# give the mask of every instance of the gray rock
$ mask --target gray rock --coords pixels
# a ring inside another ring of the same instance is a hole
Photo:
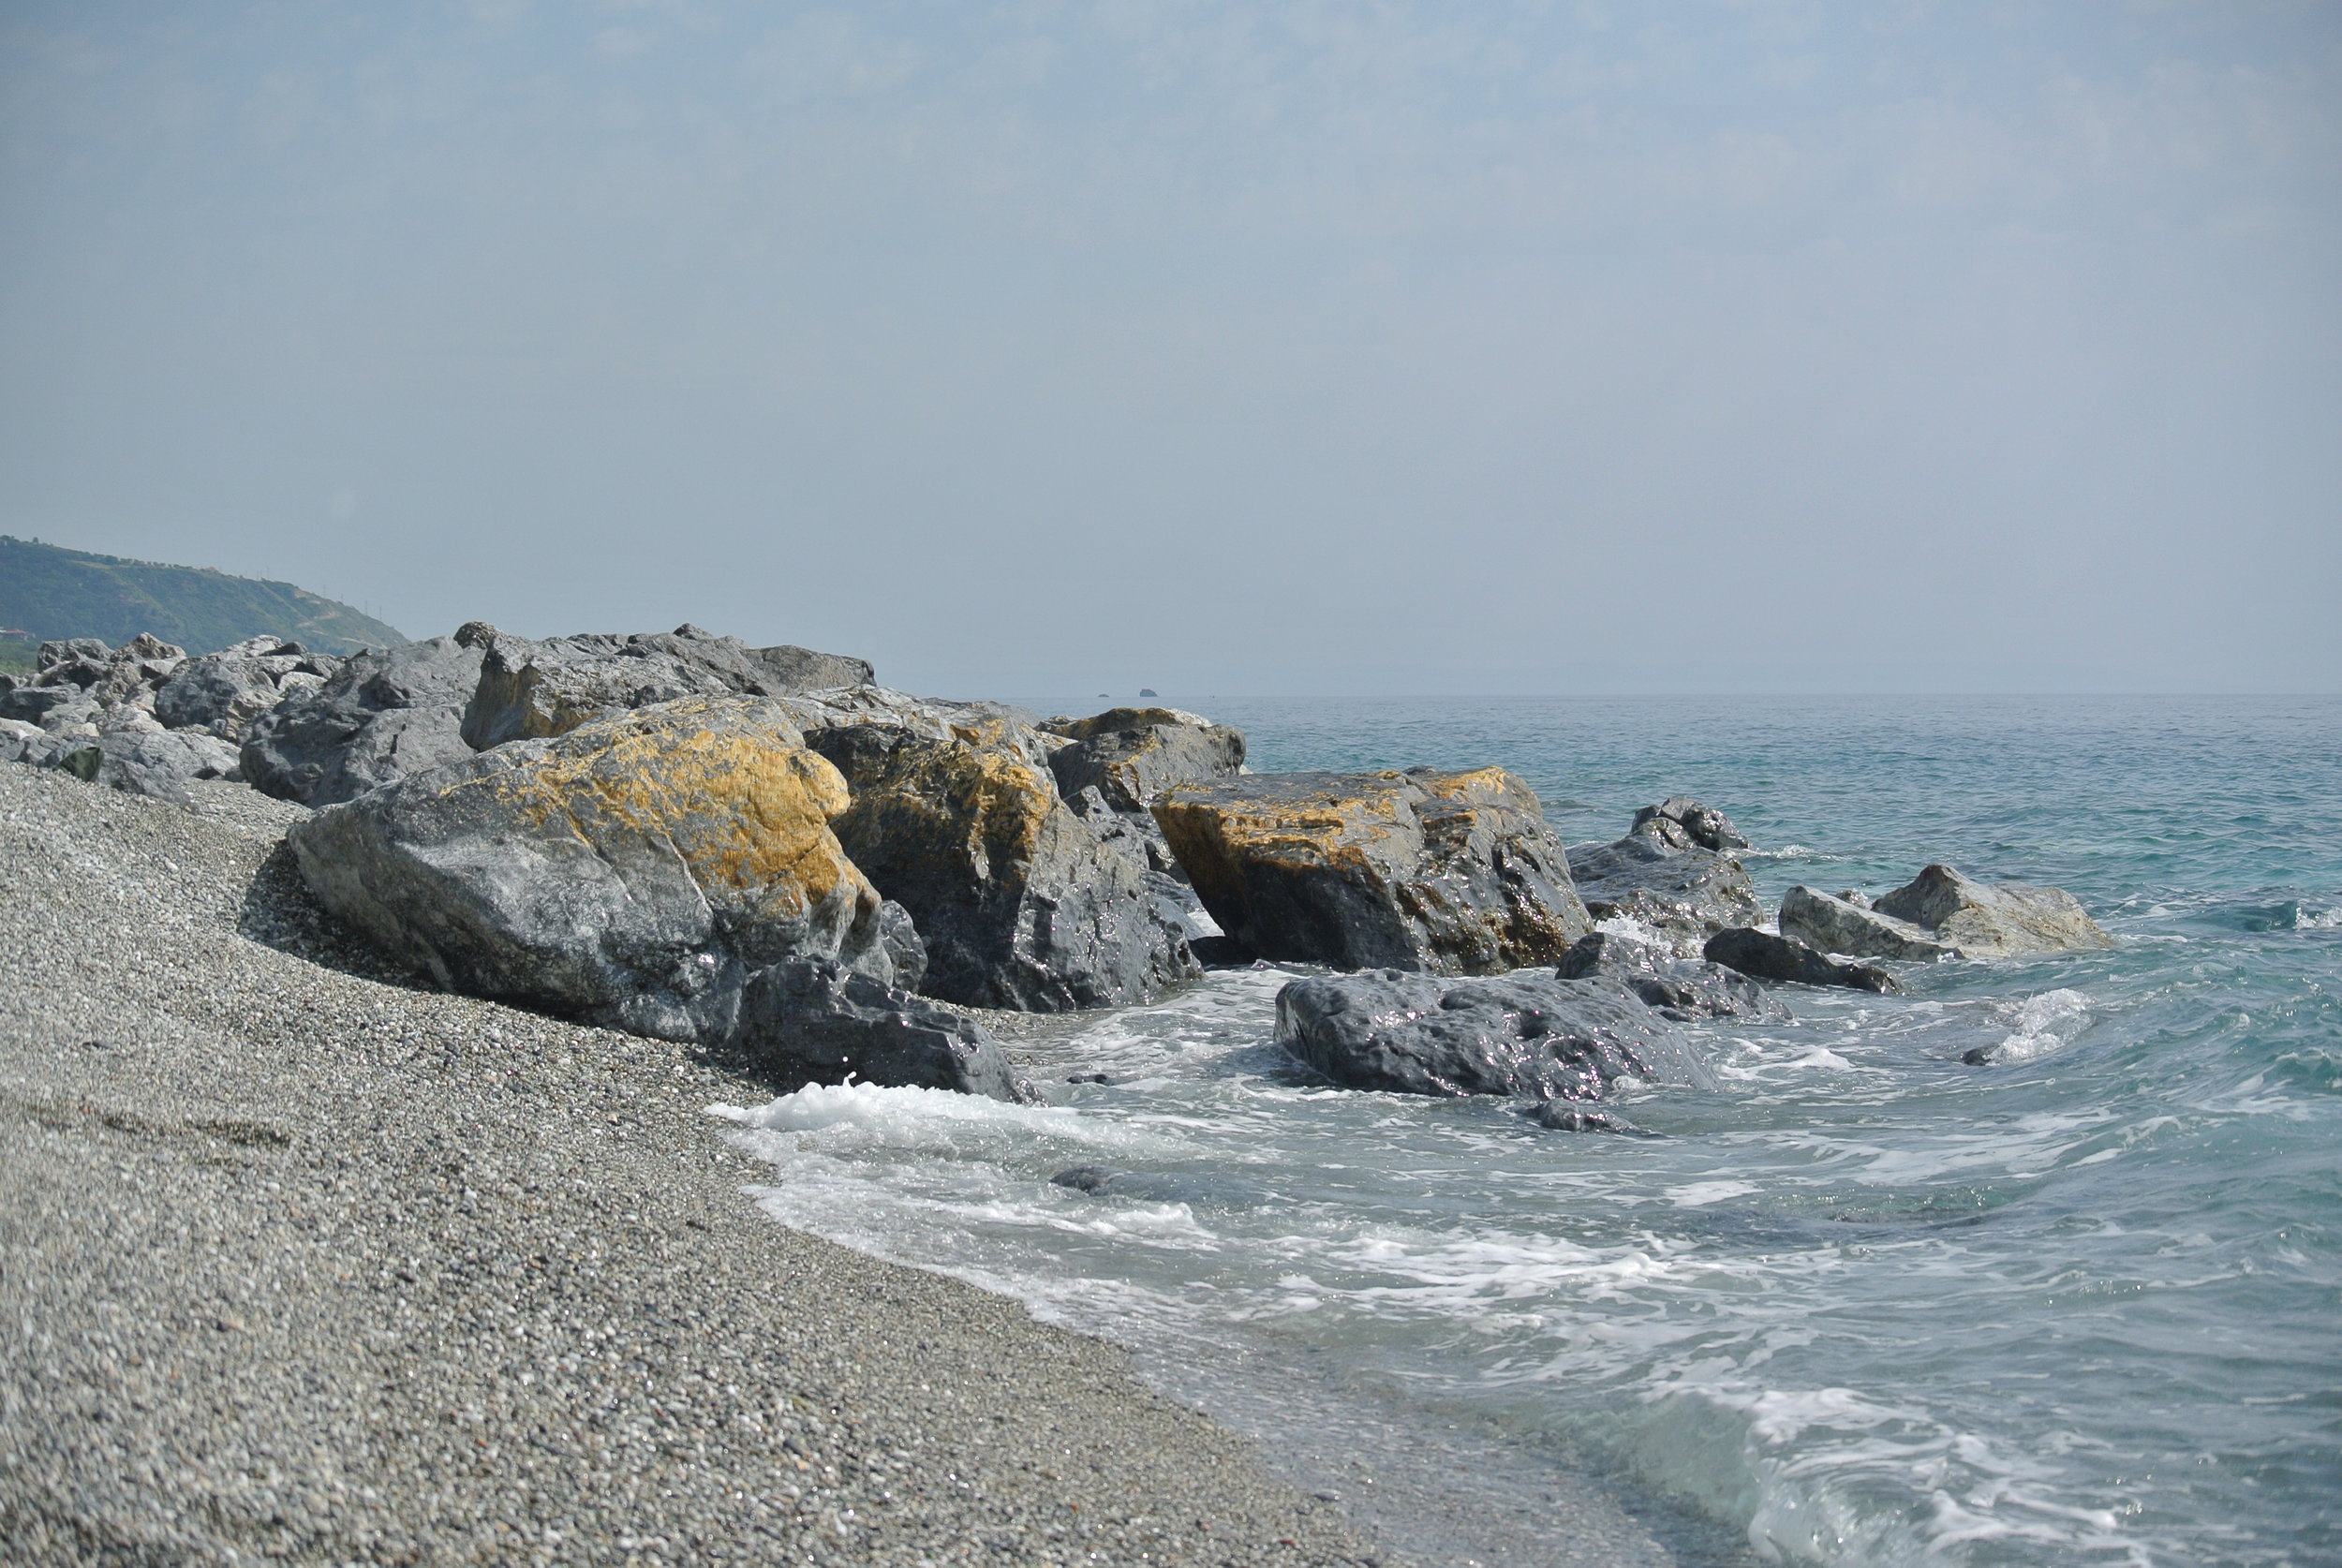
[[[884,900],[880,910],[880,939],[886,954],[893,985],[902,991],[917,993],[924,980],[927,965],[926,946],[909,910],[893,900]]]
[[[156,692],[154,707],[158,719],[170,729],[206,727],[226,740],[240,740],[245,726],[259,714],[276,705],[280,699],[275,674],[259,657],[221,653],[186,660]]]
[[[1159,913],[1137,863],[1105,844],[1059,799],[1046,768],[1035,766],[1013,746],[930,736],[890,725],[860,724],[808,732],[807,743],[837,766],[851,789],[852,804],[834,824],[845,850],[885,895],[909,909],[926,945],[926,994],[958,1003],[1029,1011],[1058,1011],[1140,1002],[1199,972],[1178,925]]]
[[[2063,951],[2110,949],[2117,943],[2091,919],[2078,900],[2061,889],[2012,883],[1980,884],[1944,865],[1929,865],[1909,884],[1875,900],[1875,912],[1924,928],[1937,940],[1953,945],[1970,957],[1994,957]]]
[[[116,732],[101,734],[95,742],[53,748],[44,761],[83,779],[129,793],[165,800],[184,806],[192,803],[186,785],[190,780],[232,778],[239,764],[235,747],[203,732]]]
[[[1705,1017],[1737,1017],[1761,1021],[1786,1018],[1787,1011],[1747,977],[1714,962],[1673,957],[1665,951],[1602,931],[1579,939],[1555,968],[1557,978],[1608,982],[1629,992],[1647,1006],[1680,1023]]]
[[[462,714],[479,682],[481,649],[458,637],[434,638],[355,656],[340,664],[319,688],[283,694],[280,702],[247,724],[241,743],[246,780],[269,795],[317,806],[349,800],[381,784],[472,755],[460,734]]]
[[[516,743],[394,781],[297,824],[289,836],[306,883],[327,908],[389,956],[452,989],[658,1037],[712,1043],[730,1037],[743,985],[754,970],[794,957],[834,957],[883,980],[891,977],[879,895],[840,849],[828,822],[847,804],[843,781],[769,702],[689,699],[602,719],[554,740]]]
[[[1842,896],[1833,897],[1801,885],[1792,887],[1783,896],[1779,918],[1780,931],[1821,952],[1853,956],[1931,961],[1962,955],[1960,948],[1936,939],[1924,928]]]
[[[83,659],[103,665],[112,650],[102,640],[95,638],[77,638],[46,642],[39,644],[36,656],[36,673],[45,675],[55,669]]]
[[[1524,974],[1460,981],[1385,969],[1291,981],[1278,993],[1276,1039],[1308,1064],[1344,1087],[1437,1096],[1503,1095],[1533,1102],[1596,1102],[1619,1077],[1712,1087],[1712,1078],[1678,1032],[1642,1004],[1598,982]]]
[[[1229,938],[1263,957],[1326,963],[1342,969],[1388,968],[1439,973],[1488,973],[1554,962],[1591,925],[1571,881],[1567,862],[1526,784],[1498,767],[1452,773],[1420,767],[1406,773],[1259,775],[1169,788],[1157,798],[1152,811],[1205,907]]]
[[[600,716],[695,695],[781,696],[867,684],[872,673],[867,662],[789,646],[752,650],[737,638],[717,635],[687,623],[671,633],[638,635],[585,634],[539,642],[504,635],[483,627],[483,657],[477,688],[466,710],[463,732],[469,745],[482,749],[512,740],[554,736]]]
[[[1187,874],[1178,866],[1160,826],[1149,813],[1118,812],[1107,804],[1102,791],[1093,784],[1066,798],[1070,809],[1097,834],[1102,842],[1125,854],[1145,870],[1164,874],[1184,883]]]
[[[1707,959],[1756,978],[1820,985],[1843,986],[1884,994],[1898,994],[1902,988],[1892,976],[1876,967],[1835,962],[1798,939],[1750,928],[1733,928],[1718,933],[1708,940],[1704,950]]]
[[[1039,1096],[1015,1080],[1002,1046],[976,1022],[826,958],[799,958],[766,967],[748,979],[729,1044],[733,1053],[755,1069],[793,1087],[808,1082],[839,1083],[850,1075],[877,1085],[952,1090],[1010,1102],[1030,1102]]]
[[[1637,811],[1629,834],[1653,836],[1677,848],[1698,848],[1717,852],[1752,847],[1723,813],[1689,797],[1676,796]]]
[[[1709,936],[1725,929],[1756,925],[1763,913],[1751,880],[1736,858],[1697,847],[1680,847],[1658,834],[1637,833],[1611,843],[1573,846],[1567,852],[1569,869],[1587,909],[1595,920],[1632,919],[1679,956],[1697,955]]]
[[[1240,730],[1208,723],[1193,715],[1164,708],[1117,708],[1086,719],[1053,718],[1045,728],[1073,743],[1048,759],[1061,793],[1070,800],[1090,787],[1100,790],[1108,806],[1119,812],[1145,813],[1161,791],[1171,785],[1236,777],[1242,772],[1247,747]]]
[[[876,679],[873,666],[867,660],[784,644],[748,650],[768,672],[776,693],[820,691],[873,685]]]
[[[17,719],[0,718],[0,761],[8,762],[37,760],[33,754],[37,751],[44,757],[50,748],[48,734],[37,725]]]
[[[45,728],[47,717],[52,710],[70,703],[88,703],[84,688],[78,685],[63,681],[53,684],[25,683],[0,695],[0,719],[29,723]]]
[[[65,699],[41,712],[37,721],[42,729],[52,734],[95,737],[98,732],[96,726],[107,711],[99,701],[79,688],[64,687]]]
[[[483,750],[511,741],[558,736],[599,717],[689,697],[735,695],[755,684],[745,646],[734,639],[701,639],[689,626],[660,637],[586,635],[536,641],[501,634],[489,637],[482,651],[479,679],[464,713],[461,733],[469,747]]]

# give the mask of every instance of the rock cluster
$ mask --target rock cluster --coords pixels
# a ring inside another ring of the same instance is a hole
[[[1527,784],[1501,768],[1252,775],[1241,732],[1178,709],[1148,705],[1051,719],[1008,704],[919,698],[878,685],[867,662],[793,646],[757,647],[685,624],[669,633],[523,639],[474,621],[452,634],[335,659],[267,637],[195,658],[152,638],[45,643],[31,679],[0,681],[0,753],[136,792],[184,799],[187,779],[231,777],[315,810],[289,837],[314,896],[390,958],[450,989],[729,1054],[781,1079],[865,1079],[1018,1096],[998,1042],[947,1004],[1045,1012],[1144,1003],[1215,961],[1295,960],[1353,972],[1295,982],[1279,999],[1279,1039],[1335,1082],[1417,1093],[1511,1095],[1556,1127],[1623,1126],[1584,1109],[1615,1079],[1700,1081],[1677,1026],[1703,1018],[1780,1016],[1756,980],[1894,989],[1887,972],[1824,954],[1913,959],[2112,945],[2076,903],[2058,890],[1978,884],[1939,865],[1878,902],[1793,888],[1773,934],[1735,851],[1750,846],[1724,813],[1682,795],[1642,808],[1618,841],[1563,848]]]
[[[1730,851],[1750,846],[1724,814],[1687,797],[1674,797],[1638,812],[1628,834],[1615,842],[1575,845],[1568,850],[1568,867],[1588,910],[1597,922],[1628,921],[1650,939],[1682,957],[1698,957],[1708,939],[1722,930],[1759,925],[1763,911],[1748,875]]]
[[[1800,886],[1784,895],[1780,929],[1821,951],[1855,956],[1923,959],[1961,956],[1982,958],[2111,948],[2115,942],[2065,890],[2015,883],[1981,884],[1943,865],[1929,865],[1908,884],[1870,902],[1852,893],[1834,896]]]
[[[183,649],[143,633],[114,648],[93,637],[46,643],[37,650],[35,672],[27,678],[0,676],[0,759],[66,768],[82,778],[131,792],[185,803],[188,780],[241,777],[238,742],[248,725],[284,702],[326,683],[343,661],[272,636],[254,638],[212,654],[189,658]]]

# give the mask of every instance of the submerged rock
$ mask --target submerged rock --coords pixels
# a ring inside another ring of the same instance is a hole
[[[1688,1022],[1699,1017],[1738,1017],[1766,1021],[1786,1017],[1786,1010],[1750,979],[1724,966],[1707,960],[1676,958],[1664,950],[1602,931],[1579,939],[1555,968],[1557,978],[1603,981],[1625,989],[1649,1007],[1676,1021]]]
[[[828,957],[890,979],[879,895],[841,850],[828,821],[847,805],[844,782],[774,707],[753,699],[691,699],[594,722],[556,739],[515,744],[399,779],[295,825],[289,836],[307,884],[327,908],[391,955],[452,989],[662,1038],[712,1042],[728,1037],[748,972],[793,957]]]
[[[1781,932],[1821,952],[1853,956],[1931,961],[1962,955],[1959,948],[1934,939],[1926,928],[1888,915],[1843,895],[1829,895],[1801,885],[1785,893],[1778,916]]]
[[[359,654],[344,661],[321,685],[283,693],[276,704],[245,723],[241,762],[245,779],[264,793],[315,806],[347,801],[389,781],[468,758],[473,750],[461,739],[461,716],[478,683],[482,653],[474,627],[452,637],[437,637]]]
[[[1722,930],[1756,925],[1764,913],[1750,879],[1737,859],[1704,848],[1682,846],[1659,833],[1633,833],[1612,843],[1572,846],[1567,852],[1569,869],[1588,910],[1596,921],[1631,920],[1679,956],[1697,956],[1709,937]]]
[[[1981,884],[1943,865],[1929,865],[1911,882],[1875,900],[1875,912],[1917,925],[1970,957],[1994,957],[2064,951],[2110,949],[2117,943],[2090,918],[2078,900],[2064,890],[2014,883]]]
[[[1756,978],[1820,985],[1843,986],[1884,994],[1899,993],[1902,987],[1887,971],[1871,966],[1834,962],[1798,939],[1750,928],[1733,928],[1719,933],[1709,939],[1704,950],[1707,959]]]
[[[1059,798],[1049,774],[1005,739],[990,747],[875,723],[811,731],[807,742],[841,771],[852,798],[834,826],[844,849],[883,894],[910,910],[926,947],[926,994],[964,1004],[1030,1011],[1060,1011],[1142,1002],[1199,971],[1188,951],[1181,924],[1161,910],[1140,863],[1106,844]]]
[[[1530,1102],[1595,1102],[1618,1078],[1712,1087],[1711,1075],[1679,1034],[1648,1008],[1603,983],[1522,974],[1460,981],[1384,969],[1356,974],[1299,979],[1282,987],[1277,999],[1277,1040],[1314,1069],[1344,1087],[1434,1096],[1502,1095]]]
[[[1405,773],[1258,775],[1166,789],[1152,812],[1206,909],[1235,943],[1266,958],[1324,962],[1343,969],[1386,968],[1449,974],[1498,972],[1556,961],[1592,924],[1572,885],[1566,857],[1527,785],[1499,767],[1450,773],[1422,767]]]

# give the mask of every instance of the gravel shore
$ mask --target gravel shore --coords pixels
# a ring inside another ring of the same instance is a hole
[[[1037,1324],[1015,1303],[775,1226],[740,1193],[764,1168],[728,1149],[703,1106],[760,1102],[766,1090],[684,1048],[407,986],[319,922],[280,849],[283,826],[304,813],[238,786],[200,784],[193,812],[17,765],[0,774],[0,1559],[14,1563],[379,1562],[1373,1563],[1379,1553],[1331,1507],[1267,1479],[1237,1440],[1138,1383],[1116,1348]]]

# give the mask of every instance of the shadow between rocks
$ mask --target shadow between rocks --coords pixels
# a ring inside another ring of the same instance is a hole
[[[250,940],[337,972],[403,989],[438,993],[442,989],[428,978],[390,960],[326,910],[310,893],[302,877],[290,844],[280,840],[248,882],[237,917],[238,933]]]

